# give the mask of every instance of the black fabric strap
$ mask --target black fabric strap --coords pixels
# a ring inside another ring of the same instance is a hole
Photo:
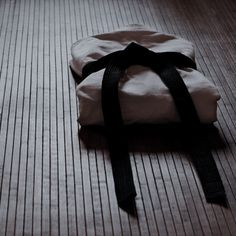
[[[119,63],[115,63],[113,59],[108,64],[104,73],[102,85],[102,106],[104,119],[104,123],[106,128],[107,140],[110,152],[111,161],[114,179],[115,187],[116,194],[119,206],[125,208],[130,205],[132,205],[136,194],[129,157],[127,144],[121,112],[118,95],[118,84],[121,77],[123,73],[123,69],[119,65]]]
[[[107,137],[110,153],[114,179],[116,193],[119,206],[122,207],[129,205],[136,195],[129,158],[127,145],[118,94],[118,83],[124,72],[130,65],[138,65],[147,66],[157,73],[168,88],[174,100],[179,116],[184,128],[183,132],[186,132],[186,141],[201,182],[207,201],[212,202],[219,198],[225,199],[225,191],[213,157],[209,149],[204,141],[205,136],[196,110],[188,90],[176,68],[187,67],[196,68],[195,63],[189,58],[179,53],[171,52],[156,53],[132,42],[125,50],[115,52],[96,61],[87,64],[83,69],[83,78],[96,71],[106,68],[104,73],[102,85],[102,106],[104,118],[104,122],[107,133]]]
[[[217,203],[222,205],[227,206],[227,201],[225,192],[224,187],[215,162],[211,152],[208,146],[208,142],[204,128],[200,125],[196,125],[191,127],[186,126],[184,131],[186,135],[185,136],[185,141],[188,146],[189,152],[191,156],[194,165],[197,171],[207,202],[212,203]]]
[[[194,105],[190,95],[181,77],[178,72],[173,66],[168,65],[163,67],[159,74],[162,80],[168,88],[174,100],[178,113],[183,124],[183,131],[185,135],[185,142],[199,176],[206,199],[209,202],[224,202],[226,197],[224,188],[215,162],[211,152],[208,147],[205,132],[201,123]]]

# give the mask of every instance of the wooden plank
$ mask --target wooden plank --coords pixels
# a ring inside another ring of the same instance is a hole
[[[65,143],[65,125],[64,121],[65,117],[64,111],[63,78],[63,69],[62,65],[63,56],[62,52],[63,38],[61,37],[63,28],[60,24],[63,24],[63,20],[61,17],[61,2],[55,2],[55,43],[54,41],[55,47],[55,51],[56,73],[56,106],[57,140],[57,153],[58,183],[58,190],[59,212],[59,234],[68,235],[69,231],[68,224],[68,206],[67,191],[67,187],[66,178],[67,178],[65,154],[66,150]]]
[[[20,7],[18,3],[12,10],[11,14],[14,13],[17,17],[14,19],[9,18],[10,20],[10,25],[7,25],[12,27],[12,31],[7,40],[9,40],[9,49],[7,57],[5,62],[8,63],[2,68],[7,69],[5,73],[3,69],[3,74],[6,79],[4,98],[2,106],[1,136],[5,133],[5,147],[2,153],[2,158],[4,158],[2,173],[1,192],[1,203],[3,203],[1,209],[1,229],[6,235],[7,231],[8,217],[11,218],[13,217],[12,212],[14,209],[15,204],[13,202],[13,206],[11,209],[10,202],[15,199],[16,193],[16,185],[11,188],[12,178],[12,168],[16,168],[13,164],[14,160],[14,154],[17,150],[17,154],[19,153],[18,149],[19,145],[18,142],[15,147],[15,134],[17,134],[16,127],[16,121],[17,99],[18,97],[17,88],[19,84],[19,73],[20,69],[19,67],[21,48],[21,43],[22,31],[18,31],[18,27],[22,29],[22,14],[20,14]],[[18,37],[19,43],[17,40]],[[14,83],[13,81],[17,81]],[[13,181],[15,180],[13,177]],[[12,220],[14,221],[14,217]]]
[[[192,195],[188,180],[188,176],[186,176],[182,162],[182,158],[186,158],[179,154],[177,156],[177,153],[174,161],[177,173],[180,179],[180,183],[183,194],[186,204],[189,217],[190,222],[191,220],[193,232],[197,235],[202,235],[203,233],[202,225],[198,214],[196,209],[198,206],[196,205],[194,199],[193,201],[194,196]]]
[[[68,229],[68,235],[77,235],[77,227],[75,215],[75,204],[74,183],[73,165],[72,154],[72,133],[72,129],[71,124],[73,120],[76,120],[76,117],[71,118],[71,110],[70,106],[71,102],[70,97],[69,78],[68,57],[70,53],[69,49],[71,45],[71,36],[70,38],[71,33],[69,25],[69,17],[68,13],[69,9],[67,4],[63,0],[60,4],[60,13],[62,21],[61,24],[64,30],[61,31],[61,45],[62,65],[66,65],[68,66],[62,67],[62,71],[63,101],[64,124],[65,146],[65,159],[66,183],[67,199]]]
[[[140,154],[137,153],[134,158],[135,163],[136,167],[138,182],[140,186],[140,196],[142,199],[144,209],[145,219],[147,227],[146,231],[143,231],[143,234],[148,234],[152,235],[153,233],[157,235],[158,233],[158,231],[155,216],[152,209],[153,206],[151,201],[150,196],[148,189],[146,175],[145,177],[144,162],[144,157]],[[140,222],[140,226],[144,224]]]
[[[33,26],[32,29],[33,37],[32,42],[32,46],[31,51],[32,49],[31,72],[31,78],[30,99],[30,133],[29,137],[30,139],[30,143],[29,150],[31,156],[32,154],[34,161],[34,166],[32,167],[34,172],[33,181],[33,205],[32,234],[39,234],[42,232],[41,217],[42,216],[41,211],[41,196],[42,192],[41,188],[42,180],[41,176],[42,144],[40,137],[42,134],[40,115],[38,99],[38,82],[41,71],[39,67],[39,57],[38,53],[39,47],[39,20],[40,14],[39,7],[39,3],[34,2],[34,7],[32,11],[34,18],[32,21]]]
[[[77,122],[72,122],[72,143],[73,147],[72,151],[73,155],[72,154],[73,160],[73,169],[75,185],[74,187],[75,195],[75,202],[76,206],[75,206],[77,222],[77,230],[79,235],[86,235],[86,221],[85,200],[84,187],[82,159],[82,146],[81,146],[78,134],[78,126]],[[73,21],[74,23],[74,27],[71,32],[72,33],[71,37],[75,38],[75,40],[83,36],[82,26],[80,26],[81,22],[81,14],[77,13],[81,11],[81,8],[78,1],[76,1],[71,3],[71,12],[75,12],[69,15],[74,17]],[[72,117],[74,117],[74,121],[77,120],[78,114],[78,106],[75,91],[75,83],[70,73],[70,78],[69,80],[71,92],[70,95],[71,103],[70,101],[71,113]],[[74,39],[71,43],[75,42]]]
[[[175,196],[176,206],[177,210],[178,209],[180,216],[181,220],[181,224],[183,225],[184,230],[183,230],[186,235],[193,235],[195,231],[196,232],[193,228],[192,219],[189,214],[187,207],[182,191],[180,182],[178,178],[178,169],[176,169],[175,160],[180,157],[176,153],[172,154],[168,154],[167,158],[166,159],[166,165],[168,169],[169,174],[171,179],[172,189],[173,187],[173,193],[171,193]]]
[[[12,217],[8,217],[8,234],[11,235],[14,233],[19,233],[19,227],[23,227],[20,230],[25,231],[25,223],[26,219],[30,221],[30,225],[26,230],[30,235],[32,232],[32,199],[33,189],[31,185],[27,192],[27,185],[28,175],[33,174],[31,170],[27,171],[29,160],[32,160],[33,156],[32,155],[29,157],[28,147],[29,135],[29,116],[30,112],[29,105],[30,91],[29,87],[30,87],[31,70],[29,66],[31,62],[32,35],[29,31],[30,13],[30,5],[26,4],[23,0],[20,5],[20,12],[22,15],[22,19],[18,21],[22,21],[22,27],[18,27],[18,30],[22,32],[22,36],[21,40],[17,39],[22,42],[21,43],[19,66],[19,74],[18,85],[16,95],[17,93],[16,123],[16,129],[14,147],[15,147],[18,142],[20,142],[20,148],[16,149],[16,153],[14,154],[12,174],[12,178],[11,189],[15,184],[16,191],[16,195],[14,201],[16,202],[16,206],[14,208],[14,202],[9,203],[12,208]],[[20,190],[19,177],[24,175],[25,181],[23,188],[22,195]],[[19,208],[19,202],[22,203],[21,214],[22,212],[21,219],[17,220],[16,216]],[[22,224],[18,224],[16,229],[14,226],[17,222]],[[20,174],[20,170],[22,171],[23,168],[24,172]],[[25,166],[19,165],[23,163],[25,164]],[[27,196],[25,195],[29,192],[29,194]],[[33,179],[31,175],[30,179]]]
[[[101,201],[102,219],[102,223],[104,230],[104,235],[114,235],[112,218],[110,206],[110,201],[107,188],[108,188],[107,183],[106,177],[104,169],[105,168],[104,164],[104,159],[102,150],[97,149],[96,152],[96,163],[97,167],[98,183],[98,189]],[[98,144],[102,141],[98,140]]]
[[[112,169],[111,164],[109,158],[109,154],[107,150],[104,150],[104,159],[105,173],[108,191],[109,200],[112,219],[112,226],[114,235],[121,235],[123,234],[122,230],[120,213],[117,204],[117,202],[115,194],[113,178],[112,173]],[[130,235],[130,232],[127,232],[127,234],[129,233]]]
[[[101,205],[101,198],[99,188],[98,173],[96,159],[97,159],[95,150],[89,150],[88,156],[90,169],[91,189],[92,198],[93,204],[94,222],[95,226],[95,234],[102,235],[104,235],[104,230],[102,214]]]
[[[164,218],[165,222],[165,226],[168,235],[176,235],[177,231],[176,233],[175,219],[173,217],[172,211],[171,211],[168,199],[163,176],[161,169],[161,163],[164,157],[163,155],[159,154],[158,156],[156,155],[152,155],[151,157],[151,161],[156,184],[157,193],[159,197],[162,211]],[[163,232],[163,231],[164,230],[160,231]]]
[[[22,111],[23,103],[22,105],[21,95],[23,88],[20,83],[20,82],[24,76],[25,71],[24,67],[20,67],[20,61],[22,57],[22,48],[24,48],[23,39],[22,40],[23,34],[23,15],[19,14],[19,19],[18,17],[19,23],[17,29],[16,28],[17,34],[17,39],[19,39],[19,42],[15,42],[17,48],[19,49],[14,52],[19,55],[17,55],[15,60],[14,65],[17,69],[13,70],[12,79],[14,82],[12,86],[12,93],[15,96],[11,96],[11,104],[16,104],[13,106],[15,117],[12,116],[14,124],[12,122],[13,135],[14,137],[12,141],[10,149],[13,149],[12,154],[8,153],[6,157],[9,163],[11,160],[11,165],[9,181],[9,185],[8,200],[7,204],[8,210],[6,218],[7,225],[6,228],[6,234],[10,235],[15,231],[14,225],[15,213],[17,190],[17,183],[19,159],[18,155],[20,150],[21,144],[20,144],[22,140],[15,137],[21,137],[21,121]],[[24,10],[24,6],[19,6],[19,11]],[[11,132],[11,128],[7,130]],[[6,194],[8,192],[3,190]],[[11,123],[8,124],[11,125]]]
[[[59,198],[59,179],[58,156],[58,151],[57,128],[57,87],[56,89],[57,83],[57,78],[56,53],[57,49],[55,43],[56,45],[55,17],[56,19],[55,12],[55,2],[51,0],[49,6],[46,7],[50,9],[49,19],[48,31],[49,37],[49,47],[48,51],[49,55],[49,76],[46,76],[46,78],[49,82],[49,89],[50,93],[49,102],[49,118],[50,136],[49,140],[50,150],[50,157],[49,155],[50,161],[50,233],[53,235],[59,235],[60,233]]]

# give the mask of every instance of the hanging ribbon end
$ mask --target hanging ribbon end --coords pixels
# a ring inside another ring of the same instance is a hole
[[[136,215],[136,207],[135,198],[137,194],[135,193],[137,192],[132,192],[125,197],[125,198],[118,200],[118,204],[121,209],[132,215]]]
[[[211,204],[214,204],[219,205],[225,208],[228,208],[229,206],[228,201],[226,195],[227,194],[223,191],[219,191],[221,192],[215,192],[214,194],[206,196],[206,201]]]

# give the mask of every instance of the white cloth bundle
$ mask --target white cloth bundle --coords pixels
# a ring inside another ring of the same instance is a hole
[[[166,86],[164,85],[159,76],[148,68],[141,66],[131,66],[126,71],[124,76],[121,80],[119,86],[119,97],[121,106],[122,116],[125,124],[140,123],[158,123],[179,122],[179,117],[174,102]],[[94,61],[106,55],[118,50],[123,50],[126,46],[132,42],[139,44],[155,52],[179,52],[189,57],[194,60],[194,49],[192,43],[188,41],[173,35],[163,34],[139,25],[132,25],[110,33],[93,36],[80,40],[72,45],[72,59],[70,64],[73,70],[80,76],[82,75],[82,68],[89,62]],[[200,119],[204,123],[211,123],[216,121],[217,102],[220,97],[216,87],[198,71],[189,68],[177,69],[185,83],[192,98]],[[76,90],[79,98],[79,121],[81,125],[103,125],[103,117],[101,103],[101,87],[104,69],[90,75],[78,85]]]

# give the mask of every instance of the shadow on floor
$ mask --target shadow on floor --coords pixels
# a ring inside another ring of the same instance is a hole
[[[156,152],[154,153],[169,151],[181,152],[186,151],[186,146],[184,141],[187,137],[184,137],[183,126],[179,124],[170,124],[166,125],[134,125],[126,126],[126,135],[129,146],[129,151],[132,152]],[[106,140],[104,127],[100,126],[88,126],[84,127],[81,127],[79,131],[79,137],[88,149],[107,149],[107,145]],[[225,144],[217,129],[214,125],[204,125],[204,128],[207,142],[210,149],[225,149]]]

